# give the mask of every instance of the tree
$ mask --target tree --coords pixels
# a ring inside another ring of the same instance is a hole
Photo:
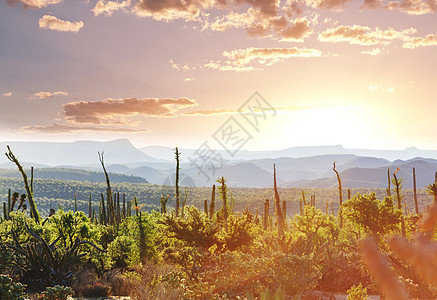
[[[397,225],[401,222],[402,214],[401,210],[394,207],[393,201],[391,197],[385,197],[382,201],[377,199],[375,193],[363,194],[365,195],[358,194],[343,204],[344,214],[345,218],[366,232],[378,235],[383,235],[393,230],[397,230],[398,229]]]

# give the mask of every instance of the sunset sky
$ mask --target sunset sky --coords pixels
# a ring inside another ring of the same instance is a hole
[[[242,147],[247,150],[279,149],[296,146],[341,144],[350,148],[400,149],[412,146],[424,149],[437,149],[437,0],[367,0],[363,1],[335,0],[128,0],[124,1],[66,0],[8,0],[0,2],[0,141],[47,141],[104,140],[127,138],[137,147],[156,145],[198,148],[207,139],[214,143],[213,135],[232,117],[253,137]],[[257,91],[276,113],[264,118],[257,129],[237,111]]]

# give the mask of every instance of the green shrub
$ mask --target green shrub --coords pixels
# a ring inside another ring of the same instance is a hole
[[[61,286],[57,285],[53,287],[47,287],[46,289],[38,299],[39,300],[67,300],[69,296],[71,296],[74,294],[72,289],[69,287]]]
[[[20,300],[25,299],[25,285],[24,285],[20,283],[13,283],[11,278],[9,276],[5,275],[0,275],[0,299],[15,300]]]
[[[367,288],[363,288],[361,284],[361,282],[359,285],[355,285],[353,286],[347,291],[348,295],[347,299],[350,300],[367,300],[368,298],[367,292]]]
[[[109,258],[110,267],[121,268],[125,268],[139,263],[140,259],[139,254],[139,249],[135,239],[131,237],[123,236],[117,236],[115,240],[110,243],[107,250],[107,254]]]

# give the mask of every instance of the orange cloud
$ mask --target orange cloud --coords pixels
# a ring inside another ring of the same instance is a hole
[[[48,6],[48,5],[57,4],[63,1],[61,0],[7,0],[7,1],[9,5],[13,5],[16,3],[23,3],[23,7],[26,8],[42,8]]]
[[[102,132],[123,133],[132,133],[149,132],[149,130],[145,129],[120,128],[118,127],[113,128],[107,127],[78,126],[66,124],[55,124],[47,126],[25,126],[20,129],[21,132],[38,132],[52,134],[59,134],[81,132]]]
[[[430,46],[437,46],[437,34],[428,34],[427,36],[423,37],[413,37],[406,39],[403,45],[403,48],[407,48],[412,49],[419,47]]]
[[[320,50],[303,48],[292,47],[290,48],[254,48],[240,49],[234,50],[230,52],[224,52],[223,55],[227,57],[234,63],[238,65],[244,65],[256,60],[259,64],[270,65],[282,59],[294,57],[317,57],[321,56]]]
[[[437,2],[434,0],[403,0],[401,1],[397,0],[393,1],[373,0],[365,0],[364,4],[363,6],[370,9],[379,9],[394,10],[398,10],[405,13],[413,15],[419,15],[431,13],[435,13],[437,10]]]
[[[157,20],[165,20],[178,19],[180,18],[185,19],[189,19],[193,20],[199,15],[201,10],[205,9],[213,5],[213,0],[139,0],[135,6],[133,11],[137,16],[144,17],[151,17]]]
[[[221,115],[235,113],[236,111],[232,109],[213,109],[209,110],[199,110],[188,112],[182,115],[189,116],[204,116]]]
[[[336,10],[340,11],[346,8],[346,3],[353,1],[351,0],[305,0],[306,5],[315,8],[327,9],[332,10]]]
[[[67,96],[68,94],[68,93],[61,91],[57,91],[59,92],[50,93],[52,92],[40,92],[36,93],[31,97],[34,98],[45,99],[60,95],[63,96]]]
[[[310,21],[305,18],[296,18],[290,26],[284,29],[280,32],[281,37],[282,37],[281,41],[302,41],[313,32],[313,30],[310,26]]]
[[[85,24],[81,21],[77,22],[73,22],[61,20],[53,16],[49,15],[44,15],[43,17],[39,19],[39,27],[62,32],[78,32],[84,25]]]
[[[343,25],[335,28],[330,28],[318,34],[318,40],[326,42],[330,42],[334,43],[341,42],[347,42],[351,44],[364,45],[386,45],[391,43],[391,41],[398,39],[402,40],[408,38],[408,35],[416,32],[415,28],[410,28],[402,31],[398,31],[392,28],[388,28],[387,30],[381,30],[377,28],[373,30],[367,26],[356,25],[350,26]]]
[[[8,97],[12,96],[12,92],[7,92],[3,94],[3,96]]]
[[[121,99],[108,99],[101,101],[84,101],[69,103],[63,106],[65,116],[68,120],[80,123],[86,123],[99,124],[108,123],[117,124],[124,123],[124,121],[121,122],[117,119],[124,116],[134,116],[138,115],[160,117],[170,117],[175,116],[175,112],[180,109],[198,105],[194,100],[182,97],[177,99],[165,98],[164,99],[150,98],[139,99],[135,98]]]
[[[220,60],[216,61],[211,61],[203,65],[204,68],[215,70],[225,71],[229,71],[244,72],[256,70],[262,70],[259,68],[255,68],[251,66],[238,66],[230,64],[222,64]]]
[[[91,11],[93,11],[94,15],[97,16],[101,14],[103,14],[107,16],[111,16],[114,12],[123,8],[128,7],[130,6],[131,2],[132,1],[128,0],[120,2],[111,1],[99,0]]]

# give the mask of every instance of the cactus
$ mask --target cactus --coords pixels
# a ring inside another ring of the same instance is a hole
[[[8,152],[4,154],[6,155],[6,156],[10,161],[15,163],[19,170],[23,178],[28,199],[31,210],[31,217],[33,217],[34,218],[36,223],[39,224],[40,222],[40,218],[33,199],[33,195],[31,191],[28,183],[27,176],[23,168],[16,157],[15,156],[12,152],[9,146],[7,146]]]
[[[3,208],[4,220],[8,220],[8,214],[6,204],[7,203],[3,202]]]
[[[11,210],[11,189],[8,189],[8,206],[7,208],[9,213]]]
[[[227,230],[227,224],[228,212],[227,197],[226,178],[225,180],[223,176],[216,181],[221,184],[220,190],[222,198],[223,204],[222,203],[223,220],[226,232]]]
[[[395,191],[398,204],[398,207],[396,207],[400,210],[402,210],[402,202],[403,196],[402,194],[403,178],[397,178],[397,171],[393,173],[393,179],[392,183],[395,185],[394,190]],[[401,228],[402,236],[405,237],[406,235],[406,231],[404,217],[402,214],[401,219]]]
[[[178,151],[178,147],[176,147],[174,152],[176,161],[175,187],[176,208],[176,217],[180,216],[179,215],[180,203],[179,184],[179,168],[180,170],[179,164],[180,152]]]
[[[287,214],[286,213],[287,207],[285,199],[283,202],[282,200],[282,208],[283,218],[286,226],[286,218]]]
[[[302,200],[305,207],[307,205],[305,195],[304,190],[302,190]]]
[[[285,224],[282,211],[281,209],[280,202],[279,194],[277,188],[276,176],[276,172],[275,163],[274,166],[274,186],[275,202],[276,212],[278,227],[278,234],[281,239],[284,235],[284,232]]]
[[[391,195],[391,183],[390,170],[388,167],[387,171],[388,187],[386,189],[387,196],[390,197]]]
[[[168,196],[166,197],[165,198],[162,194],[161,196],[161,200],[160,198],[161,206],[161,213],[164,214],[168,211],[167,210],[166,205],[168,200]]]
[[[122,218],[125,219],[126,217],[126,204],[125,193],[123,193],[123,205],[122,214]]]
[[[130,217],[132,216],[132,203],[133,202],[129,201],[127,203],[127,216]]]
[[[210,219],[212,219],[214,215],[215,211],[215,186],[214,184],[212,188],[211,201],[209,209],[209,215]]]
[[[263,226],[264,230],[267,230],[268,226],[268,221],[270,213],[269,212],[269,199],[266,199],[264,205],[263,222]]]
[[[208,214],[208,202],[206,198],[204,201],[204,211],[207,216]]]
[[[337,170],[336,171],[335,161],[333,164],[333,170],[336,174],[338,183],[339,195],[339,227],[342,228],[343,226],[342,206],[342,184],[340,176]]]
[[[300,215],[303,215],[304,213],[303,204],[302,197],[300,200]]]
[[[415,208],[415,212],[418,216],[419,214],[418,202],[417,198],[416,181],[416,176],[415,169],[413,166],[413,188],[414,196]]]
[[[101,194],[101,217],[103,221],[102,223],[101,221],[102,224],[107,225],[107,217],[106,213],[105,202],[103,194]]]
[[[121,222],[121,217],[120,200],[120,195],[121,194],[117,193],[117,201],[116,216],[116,220],[117,224]]]

